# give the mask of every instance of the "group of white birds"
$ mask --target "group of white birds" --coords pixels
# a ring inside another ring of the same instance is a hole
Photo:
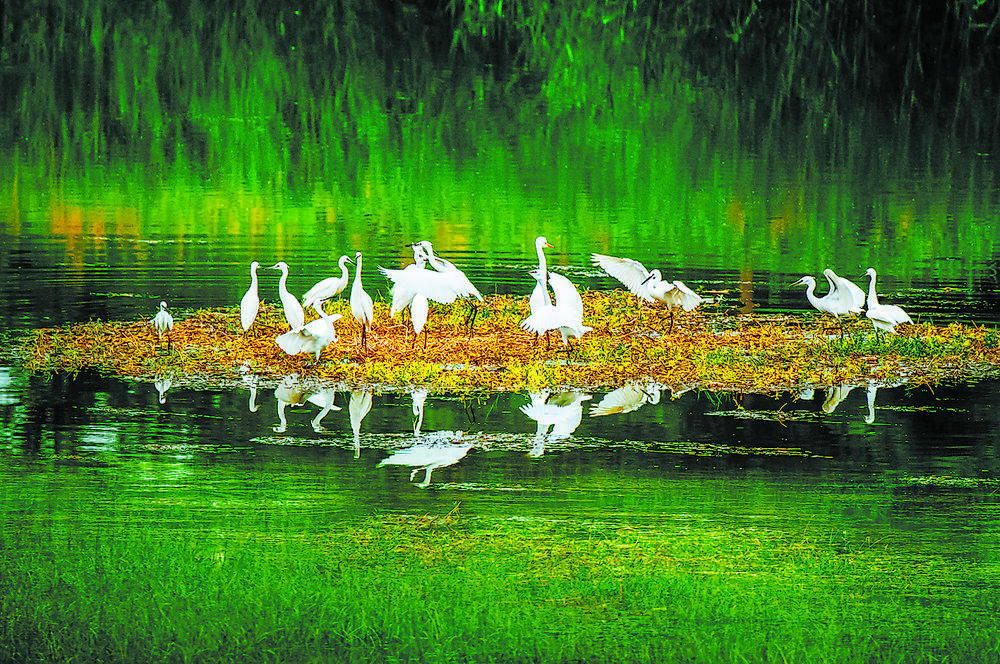
[[[343,316],[324,312],[323,304],[346,289],[349,281],[348,262],[356,265],[350,296],[351,313],[361,324],[359,343],[366,349],[373,319],[373,300],[361,285],[362,254],[359,250],[353,261],[345,255],[339,258],[340,275],[319,280],[299,301],[287,288],[289,268],[285,262],[278,262],[268,268],[281,271],[278,289],[286,321],[290,329],[275,338],[277,345],[288,354],[312,353],[318,361],[323,350],[337,340],[334,323]],[[390,318],[408,308],[415,341],[423,331],[425,348],[427,343],[426,327],[430,302],[450,304],[461,298],[485,299],[461,269],[449,261],[435,255],[430,241],[412,243],[413,263],[401,269],[378,268],[392,284]],[[578,339],[593,328],[583,324],[583,301],[575,285],[563,275],[548,270],[544,249],[552,247],[543,235],[534,241],[539,266],[528,273],[536,282],[529,298],[529,314],[520,327],[539,336],[558,330],[565,346],[571,337]],[[843,334],[843,318],[866,311],[876,330],[894,333],[899,324],[913,322],[899,306],[880,304],[876,293],[876,271],[870,267],[866,273],[870,280],[867,298],[859,286],[827,269],[823,273],[831,287],[829,293],[821,298],[815,295],[816,281],[812,276],[804,276],[792,285],[807,285],[806,298],[820,312],[830,314],[841,323]],[[679,280],[666,281],[658,269],[648,270],[639,261],[594,253],[591,257],[594,264],[619,281],[641,301],[665,306],[670,314],[670,332],[673,327],[675,310],[691,311],[705,300]],[[253,324],[259,311],[258,276],[259,263],[255,261],[250,264],[251,284],[240,302],[241,326],[246,333]],[[151,322],[160,339],[166,333],[169,346],[173,320],[165,302],[161,302],[159,312]],[[311,306],[320,317],[305,323],[305,310]],[[474,302],[467,322],[471,327],[477,311]]]
[[[841,323],[841,331],[843,335],[843,318],[859,314],[864,310],[866,316],[872,323],[877,332],[882,331],[895,334],[897,326],[903,323],[913,323],[910,317],[900,306],[881,304],[878,299],[876,288],[877,273],[874,268],[868,268],[865,275],[869,277],[869,284],[867,299],[863,290],[851,281],[834,273],[831,269],[827,268],[822,272],[829,285],[829,292],[823,297],[815,296],[816,280],[811,276],[804,276],[792,285],[805,285],[807,299],[813,307],[822,313],[830,314]]]

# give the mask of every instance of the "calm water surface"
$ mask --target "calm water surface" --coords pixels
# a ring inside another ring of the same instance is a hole
[[[299,528],[381,514],[443,514],[458,504],[469,518],[561,520],[570,530],[593,527],[674,528],[819,529],[861,541],[890,537],[908,552],[939,551],[993,561],[1000,555],[999,467],[1000,391],[995,381],[939,386],[862,384],[800,394],[755,395],[640,389],[635,411],[597,415],[608,394],[425,395],[421,420],[418,395],[398,392],[365,395],[337,385],[332,408],[323,414],[329,394],[289,381],[208,391],[180,380],[155,385],[94,376],[30,377],[8,355],[0,367],[0,485],[0,500],[35,492],[31,518],[95,533],[108,519],[131,519],[194,532],[249,528],[246,513],[267,514],[268,528]],[[898,162],[884,146],[870,148],[879,158],[836,167],[789,152],[766,157],[713,143],[708,131],[682,151],[657,136],[632,135],[626,127],[620,139],[580,158],[565,135],[494,143],[428,164],[401,155],[360,171],[350,185],[306,179],[249,184],[200,177],[196,171],[147,173],[142,163],[104,164],[56,171],[14,160],[0,182],[0,325],[8,333],[94,318],[136,320],[151,318],[160,299],[169,301],[177,318],[196,307],[236,305],[247,286],[249,261],[290,263],[290,290],[300,293],[333,271],[338,255],[366,252],[364,284],[375,295],[388,290],[375,265],[399,266],[408,256],[407,243],[424,238],[465,270],[483,292],[528,294],[535,236],[544,233],[553,245],[549,262],[583,286],[600,290],[616,286],[588,263],[591,251],[637,258],[715,299],[714,310],[808,311],[804,293],[787,284],[828,267],[857,280],[869,265],[879,268],[882,300],[905,305],[916,319],[996,325],[1000,320],[997,237],[999,192],[992,155],[974,149]],[[261,270],[261,296],[276,301],[278,272]]]

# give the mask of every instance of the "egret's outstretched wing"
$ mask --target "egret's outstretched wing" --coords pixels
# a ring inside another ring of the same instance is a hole
[[[639,262],[633,259],[608,256],[594,253],[591,258],[594,264],[599,266],[608,274],[618,280],[629,289],[632,293],[649,302],[653,302],[653,298],[643,286],[652,274]]]

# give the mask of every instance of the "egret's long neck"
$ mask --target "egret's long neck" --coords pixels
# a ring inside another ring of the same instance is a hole
[[[356,263],[355,278],[352,290],[359,290],[362,288],[361,283],[362,257],[358,256]]]
[[[545,255],[543,249],[543,244],[540,242],[536,242],[536,249],[539,265],[540,286],[545,294],[546,300],[548,300],[547,283],[547,267]]]
[[[819,307],[817,304],[819,301],[815,294],[815,281],[810,281],[807,285],[806,295],[808,300],[814,307],[818,309]]]
[[[342,270],[341,278],[343,281],[343,283],[346,283],[349,277],[349,273],[346,261],[342,259],[340,262],[341,272]]]
[[[288,276],[288,269],[282,269],[282,273],[279,282],[279,290],[287,293],[288,292],[286,284]]]
[[[869,309],[879,306],[876,290],[876,276],[873,272],[870,276],[869,292],[867,298],[867,306]]]
[[[257,289],[258,282],[258,278],[256,269],[251,268],[250,272],[251,276],[251,288]]]

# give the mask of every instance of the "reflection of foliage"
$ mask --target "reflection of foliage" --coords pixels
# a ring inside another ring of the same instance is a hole
[[[223,382],[236,379],[243,364],[270,379],[305,371],[317,380],[343,382],[352,385],[428,385],[440,390],[542,389],[554,386],[617,387],[630,382],[652,381],[668,387],[762,392],[890,380],[913,383],[935,383],[943,378],[996,376],[1000,367],[1000,334],[993,330],[956,324],[941,328],[926,324],[909,326],[899,335],[884,340],[875,336],[866,320],[851,323],[844,338],[817,336],[812,325],[790,316],[747,315],[729,316],[699,311],[684,315],[672,334],[665,334],[670,321],[663,311],[647,311],[637,318],[633,297],[619,290],[584,293],[585,320],[596,326],[568,352],[562,348],[550,350],[517,327],[527,314],[527,298],[491,295],[482,307],[474,330],[466,331],[464,306],[441,307],[432,318],[428,349],[414,348],[407,326],[387,319],[387,304],[377,301],[370,353],[364,354],[355,340],[359,330],[344,301],[331,302],[330,309],[345,316],[338,324],[339,342],[327,349],[318,365],[303,356],[288,357],[274,344],[274,337],[287,329],[280,311],[266,305],[250,335],[241,335],[236,308],[200,310],[177,320],[173,333],[173,352],[156,351],[149,323],[95,321],[36,331],[24,341],[24,365],[34,371],[79,371],[89,367],[124,376],[144,377],[171,374],[181,378]]]

